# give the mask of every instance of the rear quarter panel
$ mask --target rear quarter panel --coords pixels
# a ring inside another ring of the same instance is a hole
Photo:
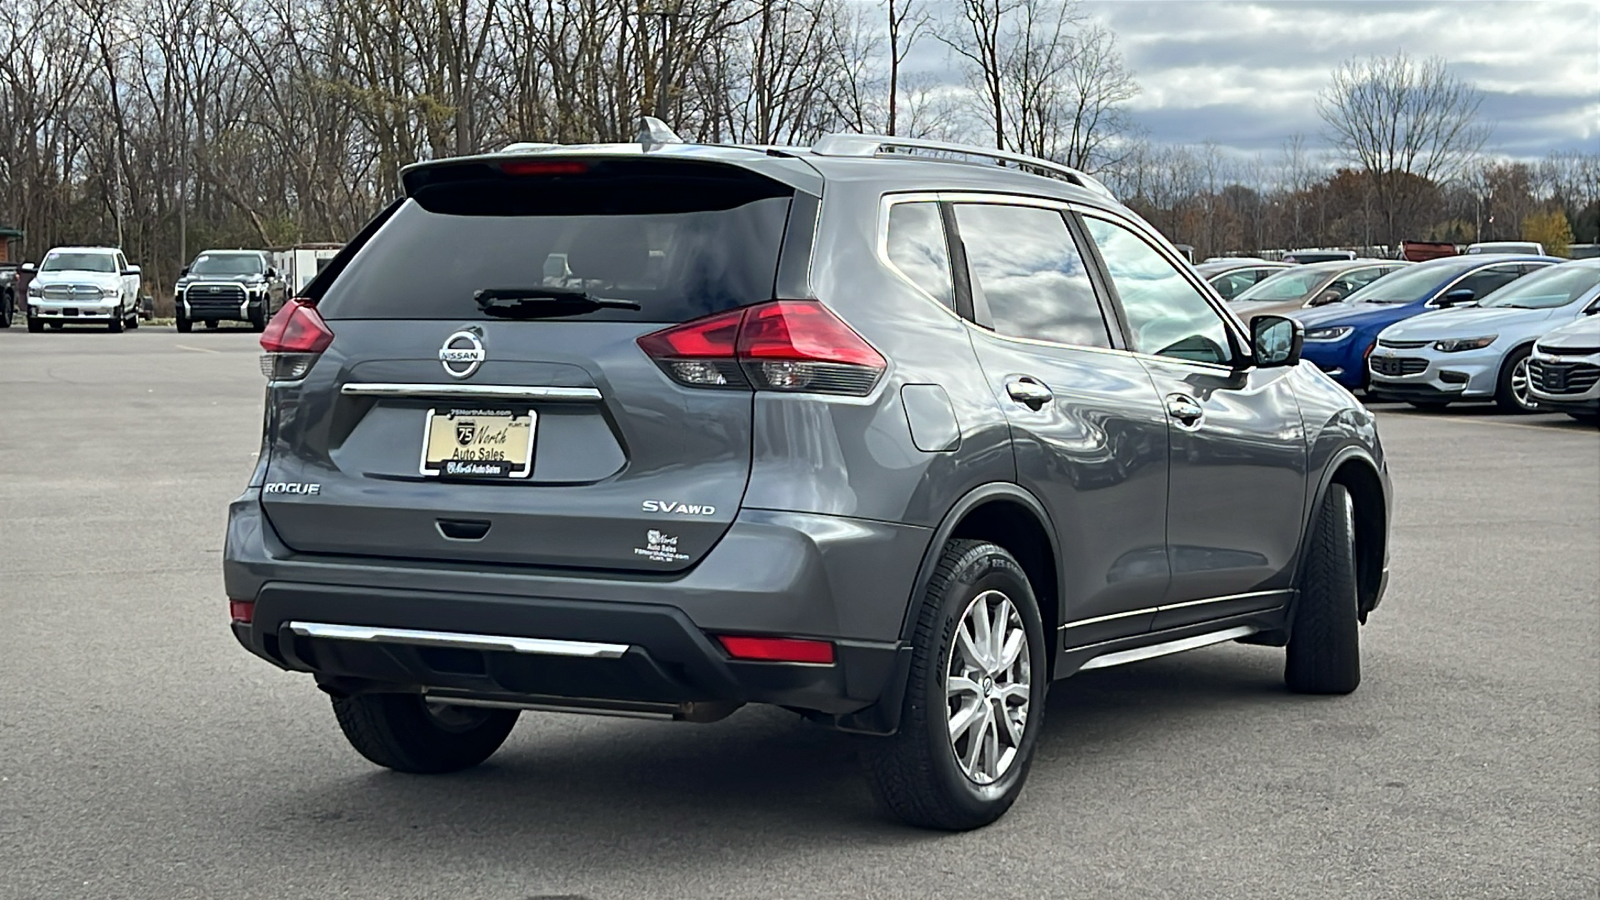
[[[751,479],[743,506],[863,518],[933,527],[966,492],[985,483],[1016,480],[1007,422],[979,367],[965,325],[955,314],[907,283],[879,260],[877,246],[882,190],[876,180],[830,179],[824,191],[810,274],[812,292],[876,348],[888,362],[888,369],[870,396],[860,399],[758,393],[755,400]],[[913,439],[901,390],[912,384],[938,384],[948,396],[959,436],[949,450],[920,451]]]

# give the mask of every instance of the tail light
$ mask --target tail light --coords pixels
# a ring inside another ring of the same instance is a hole
[[[288,301],[268,324],[260,340],[264,353],[260,360],[263,373],[270,381],[291,381],[303,378],[321,354],[332,342],[334,335],[316,309],[312,300],[296,298]]]
[[[254,600],[229,599],[230,618],[233,623],[244,624],[249,624],[253,622]]]
[[[676,382],[693,387],[748,389],[861,396],[869,393],[887,367],[886,361],[871,345],[822,304],[812,301],[774,301],[699,319],[640,337],[637,344]]]

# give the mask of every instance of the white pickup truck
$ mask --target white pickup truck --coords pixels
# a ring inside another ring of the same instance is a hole
[[[53,329],[67,324],[97,324],[116,332],[138,327],[140,269],[129,264],[120,249],[101,247],[59,247],[51,250],[45,255],[28,289],[26,314],[28,331],[38,333],[47,322]]]

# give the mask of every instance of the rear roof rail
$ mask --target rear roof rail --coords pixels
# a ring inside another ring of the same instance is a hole
[[[1076,169],[1049,160],[1027,155],[957,143],[877,135],[836,133],[825,136],[813,146],[812,152],[819,156],[869,158],[900,156],[914,156],[925,159],[973,164],[991,163],[1010,167],[1033,174],[1064,181],[1091,191],[1109,199],[1116,200],[1114,194],[1098,180]]]

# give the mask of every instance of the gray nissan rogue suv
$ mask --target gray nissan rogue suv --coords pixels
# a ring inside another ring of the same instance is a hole
[[[277,667],[314,674],[354,749],[376,764],[409,773],[442,773],[479,764],[501,745],[522,709],[716,721],[746,703],[770,703],[858,735],[874,792],[893,813],[918,826],[966,830],[998,819],[1022,790],[1054,678],[1232,640],[1286,648],[1290,690],[1344,695],[1359,684],[1358,628],[1385,592],[1390,488],[1372,414],[1300,357],[1300,325],[1264,315],[1247,331],[1163,238],[1086,175],[1042,160],[957,145],[858,135],[832,135],[810,149],[660,143],[648,135],[638,145],[522,146],[506,153],[421,163],[403,172],[404,196],[362,231],[262,335],[268,398],[260,460],[246,493],[230,506],[224,568],[235,636]]]

